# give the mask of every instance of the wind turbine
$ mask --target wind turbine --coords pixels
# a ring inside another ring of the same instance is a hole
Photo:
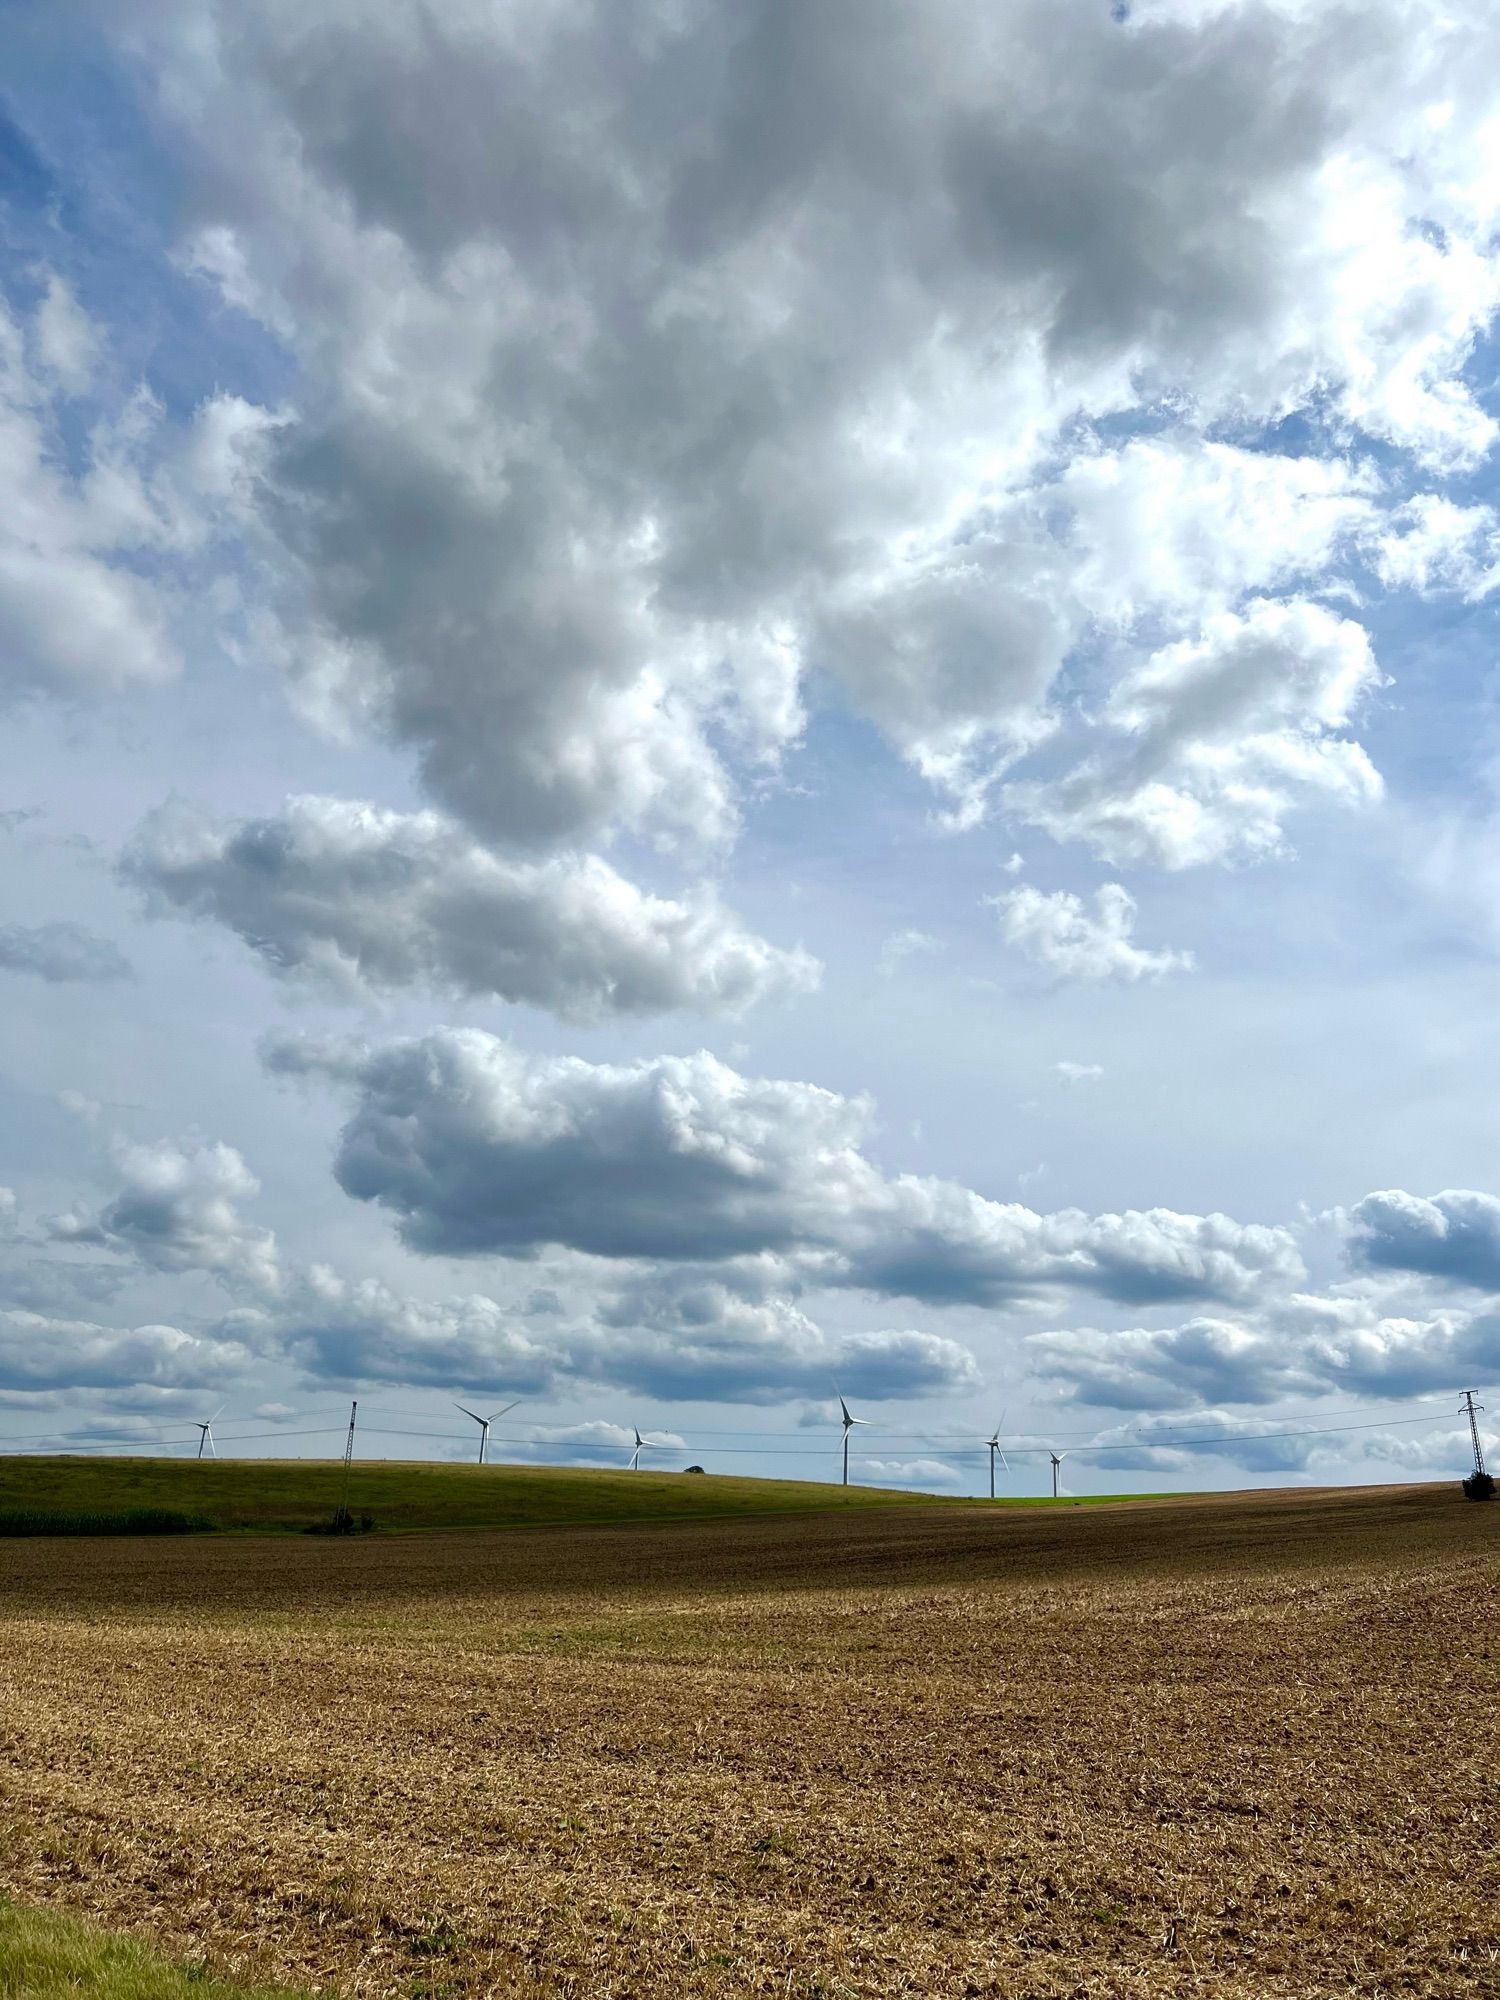
[[[197,1422],[194,1426],[200,1430],[200,1441],[196,1456],[200,1459],[205,1455],[205,1446],[209,1456],[217,1457],[212,1431],[212,1424],[220,1416],[225,1405],[221,1404],[206,1421]]]
[[[462,1405],[454,1404],[462,1413],[468,1416],[480,1426],[480,1436],[478,1458],[478,1463],[482,1465],[486,1463],[489,1432],[491,1424],[518,1406],[518,1400],[494,1412],[488,1417],[484,1417]]]
[[[846,1404],[840,1394],[839,1398],[843,1428],[843,1486],[848,1486],[849,1432],[855,1425],[867,1425],[868,1420],[859,1419],[851,1415]]]
[[[1001,1433],[1000,1425],[1003,1421],[1003,1414],[991,1439],[987,1441],[990,1458],[990,1499],[995,1500],[995,1460],[998,1453],[1000,1463],[1008,1475],[1009,1469],[1000,1441]]]
[[[1059,1471],[1062,1461],[1068,1454],[1057,1454],[1055,1450],[1050,1452],[1050,1457],[1052,1469],[1053,1498],[1057,1499],[1059,1495]]]
[[[638,1470],[641,1451],[648,1443],[642,1436],[637,1427],[633,1429],[634,1447],[629,1463],[629,1469]]]

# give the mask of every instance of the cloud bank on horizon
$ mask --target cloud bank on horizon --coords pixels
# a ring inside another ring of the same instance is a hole
[[[1476,1108],[1494,1067],[1472,978],[1499,943],[1492,648],[1500,559],[1495,320],[1500,308],[1500,21],[1476,0],[1349,7],[1298,0],[865,0],[417,5],[417,0],[153,1],[95,13],[100,63],[86,76],[50,9],[23,7],[0,123],[16,221],[0,255],[0,697],[10,721],[0,833],[14,864],[0,935],[12,1200],[0,1213],[0,1395],[20,1421],[153,1418],[211,1389],[294,1400],[332,1382],[520,1393],[559,1404],[552,1442],[596,1451],[594,1395],[796,1411],[848,1392],[967,1418],[982,1387],[1100,1421],[1436,1395],[1499,1371],[1500,1206]],[[1336,1461],[1421,1467],[1394,1433]],[[921,1439],[879,1462],[941,1486]],[[1318,1461],[1293,1452],[1253,1462],[1293,1478]]]

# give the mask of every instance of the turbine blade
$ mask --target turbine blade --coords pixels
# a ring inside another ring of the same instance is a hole
[[[521,1399],[517,1399],[492,1413],[489,1422],[494,1422],[518,1406]]]
[[[488,1421],[465,1406],[455,1403],[454,1407],[459,1409],[464,1414],[483,1426]]]

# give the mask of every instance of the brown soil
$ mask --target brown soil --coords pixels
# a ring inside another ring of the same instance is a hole
[[[0,1545],[0,1880],[21,1897],[89,1911],[225,1965],[364,1995],[789,1996],[1322,1996],[1500,1996],[1495,1774],[1500,1510],[1467,1506],[1456,1488],[1252,1495],[1033,1513],[940,1508],[709,1524],[315,1541],[26,1542]]]

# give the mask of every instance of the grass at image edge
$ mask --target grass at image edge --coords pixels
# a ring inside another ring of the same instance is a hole
[[[248,1985],[209,1972],[200,1966],[165,1960],[136,1938],[114,1934],[74,1918],[24,1907],[0,1898],[0,2000],[105,2000],[307,2000],[301,1989]]]

